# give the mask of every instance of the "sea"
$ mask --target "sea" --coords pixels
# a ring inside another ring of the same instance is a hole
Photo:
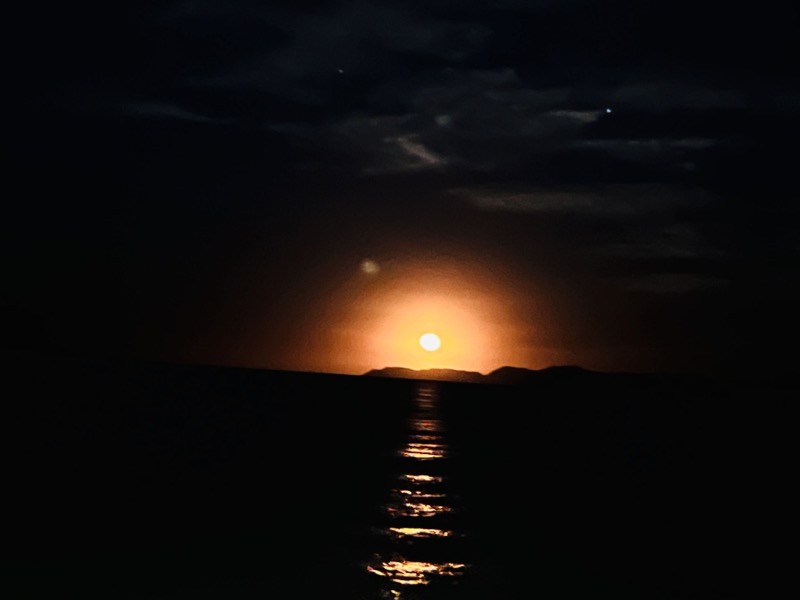
[[[4,472],[6,598],[205,599],[547,599],[780,598],[794,586],[796,531],[794,427],[789,410],[797,391],[786,385],[627,374],[572,373],[511,385],[151,363],[69,359],[14,365],[7,386],[8,441]]]

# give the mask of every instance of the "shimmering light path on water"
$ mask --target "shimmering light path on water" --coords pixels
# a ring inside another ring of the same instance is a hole
[[[451,459],[445,426],[440,417],[438,390],[434,384],[420,382],[414,401],[414,408],[408,422],[408,433],[405,444],[396,451],[398,470],[394,487],[388,491],[387,501],[381,508],[386,520],[374,528],[377,551],[365,566],[367,572],[380,580],[377,598],[406,598],[410,588],[418,590],[424,586],[456,585],[472,566],[460,558],[450,542],[466,535],[457,526],[457,516],[460,509],[456,502],[457,498],[449,486],[446,463]]]

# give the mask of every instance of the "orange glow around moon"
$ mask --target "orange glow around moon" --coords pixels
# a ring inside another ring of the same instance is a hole
[[[500,269],[489,270],[474,262],[466,264],[437,257],[436,261],[397,261],[389,268],[384,265],[368,274],[361,267],[337,290],[326,297],[324,307],[310,315],[305,328],[294,335],[293,351],[287,352],[303,369],[323,372],[360,373],[387,367],[403,367],[417,370],[443,368],[487,373],[504,365],[537,367],[539,356],[532,352],[535,331],[520,328],[517,316],[520,310],[514,286]],[[439,341],[437,348],[420,339],[426,334],[434,334]],[[525,311],[531,311],[529,300]]]
[[[404,366],[417,369],[438,368],[478,369],[489,362],[488,353],[491,349],[491,332],[483,321],[481,313],[471,306],[468,299],[443,295],[423,294],[400,295],[393,299],[382,322],[377,324],[372,335],[373,354],[377,363],[387,366]],[[440,344],[434,353],[422,345],[421,335],[436,330]]]
[[[365,315],[363,320],[354,315],[350,323],[362,327],[358,337],[363,343],[362,352],[353,352],[351,356],[368,361],[371,369],[394,366],[416,369],[443,368],[488,372],[506,364],[516,365],[528,363],[527,349],[520,344],[505,283],[496,272],[488,273],[457,264],[407,264],[395,269],[361,291],[356,301],[359,313]],[[436,338],[423,337],[431,334]]]

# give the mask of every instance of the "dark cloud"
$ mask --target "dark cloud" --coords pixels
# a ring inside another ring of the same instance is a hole
[[[474,188],[452,191],[457,195],[465,195],[470,203],[479,209],[539,213],[556,212],[569,213],[590,218],[603,217],[649,217],[659,214],[673,215],[675,211],[685,207],[699,208],[711,201],[703,190],[670,185],[649,184],[597,185],[587,188],[574,187],[566,189],[501,191],[495,188],[484,190]]]

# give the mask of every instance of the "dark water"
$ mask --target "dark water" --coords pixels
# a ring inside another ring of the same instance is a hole
[[[14,598],[351,598],[355,599],[542,598],[728,598],[741,593],[761,595],[785,588],[794,567],[782,545],[793,540],[793,434],[787,408],[794,395],[785,389],[604,378],[512,387],[176,366],[63,363],[16,368],[17,389],[5,471],[7,585]]]

